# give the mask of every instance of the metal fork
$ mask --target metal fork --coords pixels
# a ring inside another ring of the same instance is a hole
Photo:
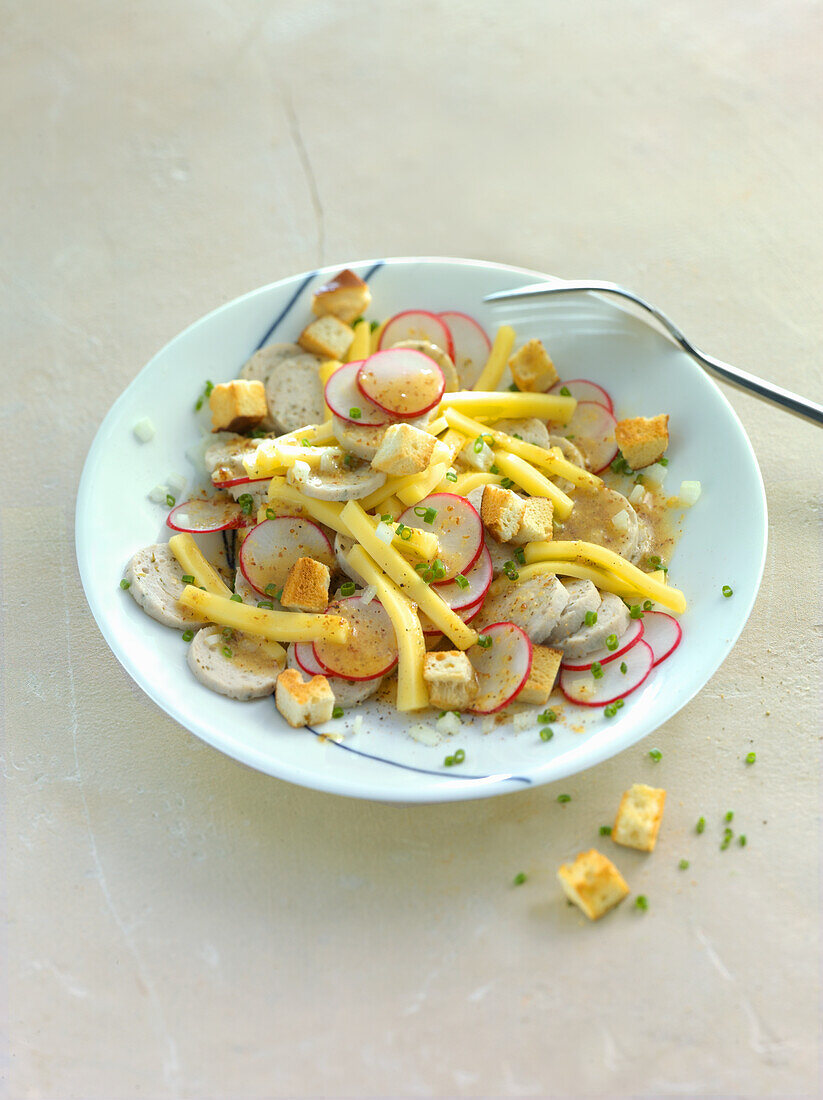
[[[693,345],[666,315],[636,294],[614,283],[594,280],[579,281],[544,282],[485,295],[484,301],[491,302],[524,297],[592,291],[614,294],[629,300],[651,313],[678,345],[706,369],[741,389],[779,406],[792,413],[823,427],[823,406],[800,396],[773,383],[765,381],[706,354]]]

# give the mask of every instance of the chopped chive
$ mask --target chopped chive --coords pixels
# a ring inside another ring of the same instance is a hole
[[[193,631],[189,629],[182,634],[182,638],[185,642],[189,642],[193,639],[194,635]]]
[[[190,585],[194,585],[195,579],[193,575],[189,574],[184,574],[181,579],[184,584]]]
[[[591,670],[592,676],[596,679],[602,678],[604,674],[601,663],[597,661],[592,662]]]
[[[224,637],[230,638],[233,633],[233,628],[228,626],[222,627],[222,633]]]
[[[662,758],[662,752],[658,749],[653,749],[649,751],[649,757],[655,762],[659,762]]]
[[[750,751],[745,758],[745,764],[749,765],[753,764],[756,760],[756,754],[754,751]]]
[[[255,428],[248,433],[250,438],[264,438],[267,434],[264,429]]]
[[[120,588],[124,590],[129,590],[131,582],[125,578],[120,581]]]
[[[527,881],[527,877],[525,873],[521,872],[514,876],[513,883],[515,885],[522,885]]]
[[[733,594],[733,589],[727,585],[722,586],[722,595],[726,598],[730,598]]]
[[[597,621],[598,617],[597,612],[593,611],[587,611],[584,618],[585,626],[590,626],[594,625]]]
[[[205,384],[205,388],[204,392],[206,397],[209,397],[214,388],[214,383],[208,379]]]
[[[519,573],[513,561],[509,560],[504,563],[503,570],[508,578],[513,581],[519,579]]]
[[[254,502],[251,494],[246,493],[240,495],[237,499],[245,516],[251,515],[254,507]]]
[[[399,522],[396,528],[396,534],[404,541],[410,540],[412,536],[411,528]]]
[[[557,714],[553,709],[549,709],[539,715],[538,716],[538,723],[551,723],[557,721]]]
[[[166,494],[166,503],[168,507],[173,507],[176,503],[176,498],[170,494]]]
[[[456,765],[465,761],[465,751],[462,749],[458,749],[454,754],[454,761]]]
[[[483,436],[479,435],[475,440],[473,444],[473,449],[475,453],[479,453],[482,451],[484,444]]]
[[[348,597],[354,595],[355,589],[356,587],[354,582],[349,581],[342,584],[340,592],[344,597]]]
[[[608,825],[601,825],[599,829],[599,834],[602,836],[610,836],[612,832],[612,826]]]
[[[611,718],[615,716],[617,712],[617,707],[613,704],[608,704],[604,709],[604,716]]]
[[[565,396],[571,396],[571,392],[568,387],[564,386],[560,388],[560,395]]]
[[[305,447],[310,447],[311,445],[311,440],[305,438],[301,440],[301,445]]]
[[[423,520],[426,524],[431,525],[434,521],[437,515],[437,510],[431,507],[419,507],[414,510],[416,515]]]
[[[380,326],[380,322],[376,320],[373,320],[369,322],[370,329],[370,333],[376,331]]]
[[[242,602],[242,598],[238,593],[237,595],[236,593],[230,596],[231,601],[240,603]]]
[[[445,476],[448,481],[453,482],[457,482],[457,473],[452,470],[447,471]]]
[[[561,794],[557,796],[557,801],[560,803],[567,803],[571,801],[571,796],[568,794]]]
[[[233,654],[232,650],[227,646],[224,645],[222,648],[223,655],[227,658],[232,658]]]
[[[493,644],[493,639],[489,635],[483,634],[479,634],[476,644],[482,648],[490,648]]]
[[[334,706],[332,713],[332,718],[338,718],[342,717],[344,713],[344,709],[340,706]]]
[[[274,595],[277,591],[277,587],[275,583],[271,582],[265,586],[265,592]]]
[[[507,477],[504,477],[501,482],[501,486],[506,489],[510,489],[514,484],[513,480]]]
[[[695,829],[696,833],[701,834],[704,832],[706,823],[705,818],[701,816],[697,821]]]
[[[390,524],[394,522],[393,518],[390,514],[386,513],[381,515],[380,520],[381,522]]]
[[[273,610],[273,604],[271,601],[267,601],[257,601],[257,608],[268,609]]]
[[[653,607],[653,601],[646,599],[643,604],[643,612],[651,611]]]
[[[724,836],[720,846],[720,850],[726,850],[730,845],[734,835],[732,829],[727,827],[724,831]]]
[[[742,847],[746,846],[747,842],[746,834],[741,834],[738,838],[738,844]]]
[[[612,652],[617,649],[618,645],[618,639],[617,635],[613,633],[608,636],[606,640],[606,648]]]
[[[727,811],[723,819],[727,822],[731,822],[734,817],[734,811]]]
[[[489,472],[494,475],[499,475],[500,471],[499,467],[494,463],[489,467]]]
[[[660,569],[662,564],[661,558],[657,555],[651,555],[648,559],[648,563],[651,568],[655,570]]]
[[[349,453],[345,453],[343,458],[344,464],[347,468],[351,468],[354,463],[354,456]]]
[[[508,386],[508,390],[511,392],[518,392],[518,386],[514,383],[513,383]]]
[[[635,900],[635,908],[641,911],[648,911],[648,898],[644,895],[638,895]]]
[[[267,519],[273,519],[277,518],[277,514],[275,510],[270,507],[266,507],[266,515]]]
[[[620,671],[622,674],[626,674],[628,670],[626,662],[621,662],[620,666]]]
[[[197,399],[194,407],[196,412],[202,409],[204,401],[202,396]]]
[[[630,607],[629,611],[631,619],[639,619],[643,617],[643,610],[640,604],[635,604]]]
[[[469,587],[470,583],[466,577],[462,573],[456,574],[454,579],[460,589],[464,590]]]
[[[669,459],[665,457],[661,457],[658,461],[660,465],[664,466],[664,467],[668,466],[669,462]]]
[[[519,565],[526,565],[525,556],[525,551],[523,547],[517,547],[515,550],[515,558]]]
[[[357,407],[351,407],[349,411],[349,415],[351,419],[356,420],[360,419],[362,414],[361,409]]]
[[[421,563],[417,563],[414,567],[417,572],[422,574],[429,571],[428,563],[423,562]]]
[[[686,858],[681,858],[678,865],[680,870],[685,870],[690,867],[690,863]]]
[[[539,734],[541,741],[548,741],[552,739],[554,735],[554,731],[549,725],[540,729]]]

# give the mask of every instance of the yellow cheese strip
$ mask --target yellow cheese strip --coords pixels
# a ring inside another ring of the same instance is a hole
[[[598,545],[580,540],[559,541],[535,542],[525,546],[525,556],[527,563],[562,560],[590,562],[603,568],[614,576],[632,586],[638,593],[659,603],[678,614],[687,610],[687,602],[682,592],[659,582],[616,553]]]
[[[436,487],[436,491],[454,493],[464,497],[475,488],[480,485],[492,484],[499,485],[503,476],[481,471],[477,472],[458,474],[456,480],[452,482],[446,478]]]
[[[568,496],[525,460],[518,456],[502,450],[494,451],[494,462],[501,472],[532,496],[548,498],[552,501],[554,512],[560,521],[570,516],[574,502]]]
[[[314,469],[319,467],[322,457],[327,454],[338,458],[342,463],[344,452],[339,446],[302,446],[290,444],[286,445],[277,445],[276,454],[279,459],[280,468],[288,469],[298,461],[302,461]]]
[[[440,417],[428,425],[425,430],[431,434],[437,436],[444,432],[449,426],[445,417]]]
[[[356,545],[346,556],[346,560],[359,575],[376,590],[377,597],[391,619],[395,632],[399,654],[397,676],[398,682],[396,707],[400,711],[413,711],[428,706],[428,694],[423,675],[423,667],[426,650],[424,636],[415,605],[377,565],[360,545]]]
[[[477,641],[477,633],[460,619],[445,602],[419,575],[394,548],[383,543],[377,538],[367,516],[357,502],[351,500],[343,509],[343,519],[354,537],[374,560],[410,599],[414,600],[419,607],[440,630],[460,649],[466,649]]]
[[[444,416],[447,409],[453,409],[471,416],[482,416],[492,420],[503,418],[525,418],[534,417],[544,420],[551,420],[566,424],[576,408],[575,398],[541,393],[521,392],[458,391],[444,393],[440,407]]]
[[[385,327],[386,327],[387,321],[383,321],[370,335],[370,351],[372,355],[378,350],[380,338]]]
[[[505,369],[515,341],[515,331],[511,326],[503,325],[498,329],[487,361],[473,389],[477,391],[495,390],[499,384]]]
[[[348,622],[339,616],[333,615],[268,610],[264,608],[255,608],[228,598],[215,595],[192,586],[186,586],[179,599],[181,603],[200,614],[210,622],[263,637],[270,641],[284,642],[326,640],[340,644],[346,643],[350,630]]]
[[[288,433],[272,440],[263,440],[254,453],[242,458],[247,475],[253,478],[260,478],[274,475],[280,468],[277,452],[278,446],[301,445],[303,440],[307,440],[313,444],[328,443],[335,441],[330,420],[319,425],[308,425],[295,432]]]
[[[381,487],[359,501],[365,511],[369,511],[380,506],[394,494],[396,489],[409,480],[409,477],[390,475]],[[410,475],[416,477],[421,475]]]
[[[429,467],[423,474],[411,475],[407,478],[401,480],[406,483],[394,486],[394,493],[401,502],[407,506],[416,504],[429,495],[444,477],[450,466],[450,462],[441,462]]]
[[[599,590],[611,592],[625,599],[637,599],[639,595],[636,589],[604,570],[592,565],[585,565],[578,562],[556,561],[535,562],[519,569],[516,583],[520,584],[535,576],[548,573],[554,575],[568,576],[580,579],[590,580]]]
[[[228,598],[233,594],[218,573],[205,558],[190,533],[180,533],[172,536],[169,540],[169,547],[182,569],[184,574],[193,576],[197,585],[201,586],[212,594]]]
[[[354,325],[354,338],[346,355],[346,361],[351,362],[365,360],[371,353],[371,331],[369,322],[365,320],[359,320]]]

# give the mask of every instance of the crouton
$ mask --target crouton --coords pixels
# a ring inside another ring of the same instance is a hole
[[[668,428],[668,414],[662,414],[652,418],[636,417],[618,421],[615,430],[616,440],[625,460],[633,470],[638,470],[655,463],[664,453],[669,443]]]
[[[312,297],[312,312],[319,317],[330,313],[348,325],[364,314],[371,302],[371,296],[368,286],[362,279],[349,269],[344,269],[326,283]]]
[[[459,452],[459,458],[472,469],[485,472],[489,470],[494,461],[494,452],[482,436],[479,436],[466,442]]]
[[[540,705],[546,704],[553,688],[563,656],[564,651],[543,645],[533,644],[532,649],[532,665],[529,677],[517,697],[517,702]]]
[[[595,849],[579,853],[573,863],[561,865],[558,871],[558,878],[567,897],[584,912],[589,919],[597,920],[623,900],[629,892],[629,887],[618,870],[610,860]]]
[[[334,694],[325,676],[315,675],[306,683],[297,669],[287,669],[278,675],[275,691],[275,705],[290,726],[296,728],[323,723],[331,719],[334,705]]]
[[[488,485],[484,488],[481,504],[481,518],[485,527],[498,542],[508,542],[518,532],[525,512],[526,502],[514,492],[494,485]]]
[[[327,359],[343,360],[354,338],[353,329],[331,314],[327,314],[310,323],[299,336],[297,342],[304,350]]]
[[[462,710],[468,708],[477,695],[479,690],[477,676],[466,654],[458,650],[427,653],[424,658],[423,676],[428,686],[429,701],[432,706],[447,710]]]
[[[330,571],[326,565],[309,557],[300,557],[293,565],[284,584],[280,600],[284,608],[317,613],[324,612],[328,605],[328,599],[330,579]]]
[[[662,818],[666,795],[666,791],[641,784],[634,784],[622,797],[611,833],[612,840],[621,845],[643,851],[650,851],[654,850]]]
[[[268,413],[265,389],[261,381],[234,380],[229,382],[217,384],[212,388],[209,398],[209,404],[212,416],[212,432],[227,431],[241,433],[259,425]]]
[[[539,339],[533,338],[522,346],[507,362],[515,383],[520,391],[545,392],[560,379],[550,357]]]
[[[510,541],[516,545],[524,545],[530,542],[551,540],[553,535],[553,504],[548,498],[528,498],[525,502],[525,509],[518,529]]]
[[[380,445],[371,463],[373,469],[392,475],[409,475],[423,472],[429,466],[436,441],[436,437],[427,432],[408,424],[398,423],[392,425],[387,429]]]

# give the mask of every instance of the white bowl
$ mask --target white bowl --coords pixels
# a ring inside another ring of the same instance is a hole
[[[150,361],[113,405],[96,435],[82,474],[76,513],[76,547],[81,576],[90,607],[109,646],[131,676],[169,715],[212,746],[261,771],[304,786],[350,796],[397,802],[443,801],[491,796],[573,775],[633,745],[675,714],[707,682],[731,650],[750,613],[761,580],[766,548],[766,507],[761,476],[749,440],[728,402],[700,367],[649,324],[611,302],[591,294],[484,306],[484,294],[548,277],[541,273],[495,264],[456,259],[402,258],[346,264],[367,279],[374,295],[370,316],[384,318],[403,309],[461,310],[475,317],[491,332],[504,320],[515,325],[519,338],[542,337],[564,379],[584,377],[604,385],[613,396],[617,416],[671,414],[667,488],[675,495],[682,479],[702,482],[701,500],[687,512],[671,567],[671,579],[689,599],[682,644],[610,720],[601,711],[565,706],[552,741],[541,741],[536,725],[519,731],[508,721],[483,734],[480,719],[467,717],[462,732],[431,748],[412,739],[407,730],[422,719],[370,702],[323,728],[347,733],[340,744],[285,725],[271,699],[241,704],[210,692],[191,677],[181,636],[148,618],[119,586],[125,563],[138,548],[168,536],[164,508],[148,501],[147,492],[176,472],[195,477],[184,452],[201,437],[192,406],[207,377],[216,382],[233,378],[251,353],[264,342],[293,340],[308,321],[311,291],[342,265],[282,280],[228,303],[187,328]],[[132,427],[145,416],[153,422],[157,435],[147,444],[138,443]],[[462,747],[466,762],[446,768],[444,758]],[[350,732],[357,713],[364,719],[359,733]],[[726,583],[735,590],[732,599],[721,596]]]

